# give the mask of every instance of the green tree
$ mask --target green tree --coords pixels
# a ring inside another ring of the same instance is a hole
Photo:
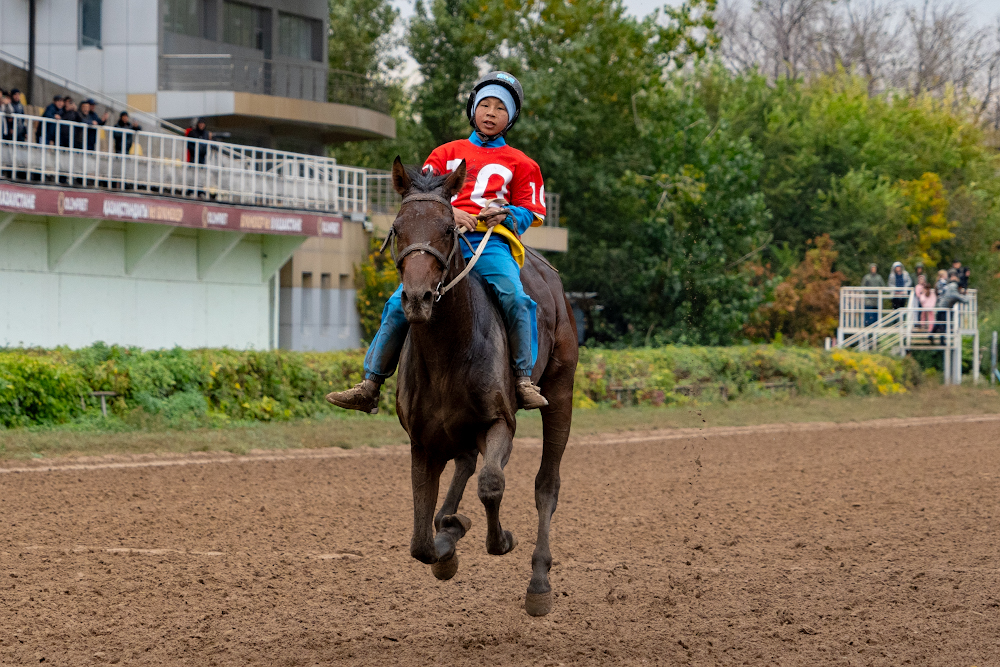
[[[386,0],[329,0],[329,11],[328,63],[331,69],[355,73],[373,78],[386,74],[399,63],[393,52],[396,45],[392,38],[392,31],[400,13]]]

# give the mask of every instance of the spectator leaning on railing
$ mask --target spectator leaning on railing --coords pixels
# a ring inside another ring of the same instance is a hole
[[[61,95],[55,95],[51,104],[47,106],[42,115],[43,119],[61,120],[64,110],[65,98]],[[44,122],[39,125],[38,133],[44,132],[44,139],[43,143],[47,145],[55,145],[57,137],[57,124],[53,122]]]
[[[207,130],[206,122],[204,118],[197,118],[193,127],[190,127],[185,130],[185,135],[191,139],[203,140],[201,141],[189,141],[187,147],[188,162],[196,162],[204,165],[206,161],[208,146],[203,142],[212,140],[213,136],[212,132]]]
[[[82,127],[77,126],[75,127],[68,124],[63,124],[59,126],[59,145],[63,147],[67,147],[81,148],[83,144],[83,140]],[[64,109],[61,115],[62,120],[81,123],[83,119],[73,100],[67,96],[65,99]]]
[[[98,135],[97,126],[104,126],[111,113],[105,111],[104,116],[98,116],[95,109],[96,102],[92,99],[88,99],[81,103],[81,107],[80,112],[83,119],[82,122],[93,127],[88,127],[86,131],[86,148],[91,151],[95,149]]]
[[[867,293],[864,302],[866,312],[864,314],[864,327],[874,324],[878,317],[878,311],[880,298],[877,289]],[[885,282],[881,276],[877,272],[878,268],[876,263],[871,263],[869,273],[864,276],[861,283],[861,287],[872,287],[874,288],[885,287]]]
[[[14,128],[13,109],[10,97],[0,89],[0,135],[4,141],[8,141],[13,138]]]
[[[969,303],[969,298],[959,292],[959,272],[954,268],[948,271],[948,280],[942,293],[938,294],[937,306],[938,310],[937,315],[937,321],[934,328],[934,333],[945,333],[946,329],[945,322],[951,319],[950,311],[956,303]],[[945,345],[945,337],[941,336],[941,345]]]
[[[15,114],[23,115],[26,113],[22,100],[20,91],[15,88],[10,93],[11,105]],[[27,137],[27,127],[24,118],[16,120],[16,141],[25,141]]]
[[[893,263],[887,282],[887,287],[905,288],[909,288],[913,286],[912,280],[909,274],[903,267],[899,261]],[[892,298],[892,308],[895,309],[906,307],[908,299],[906,293],[901,292],[894,292]]]
[[[116,130],[113,132],[114,136],[115,152],[127,154],[131,152],[135,135],[132,133],[142,130],[139,124],[131,122],[129,115],[127,111],[121,111],[118,122],[115,125]]]

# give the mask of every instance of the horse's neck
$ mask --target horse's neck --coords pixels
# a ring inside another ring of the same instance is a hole
[[[414,350],[427,364],[428,369],[432,372],[447,372],[454,362],[468,357],[461,353],[475,342],[474,330],[476,321],[476,300],[472,283],[473,278],[466,278],[460,282],[435,305],[433,318],[426,324],[411,326],[410,333]]]

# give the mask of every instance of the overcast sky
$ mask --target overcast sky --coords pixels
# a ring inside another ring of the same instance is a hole
[[[1000,0],[967,0],[963,3],[968,7],[974,20],[984,25],[992,22],[1000,13]],[[680,4],[680,1],[650,0],[624,0],[625,5],[634,16],[644,17],[655,9],[661,7],[665,4]],[[393,5],[400,9],[404,18],[413,14],[414,0],[391,0]],[[924,0],[899,0],[903,4],[913,6],[919,6]]]

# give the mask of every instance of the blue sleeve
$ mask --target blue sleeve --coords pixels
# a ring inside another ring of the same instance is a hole
[[[514,231],[519,235],[523,234],[532,224],[536,215],[526,208],[512,205],[507,207],[509,212],[508,221],[513,218]]]

